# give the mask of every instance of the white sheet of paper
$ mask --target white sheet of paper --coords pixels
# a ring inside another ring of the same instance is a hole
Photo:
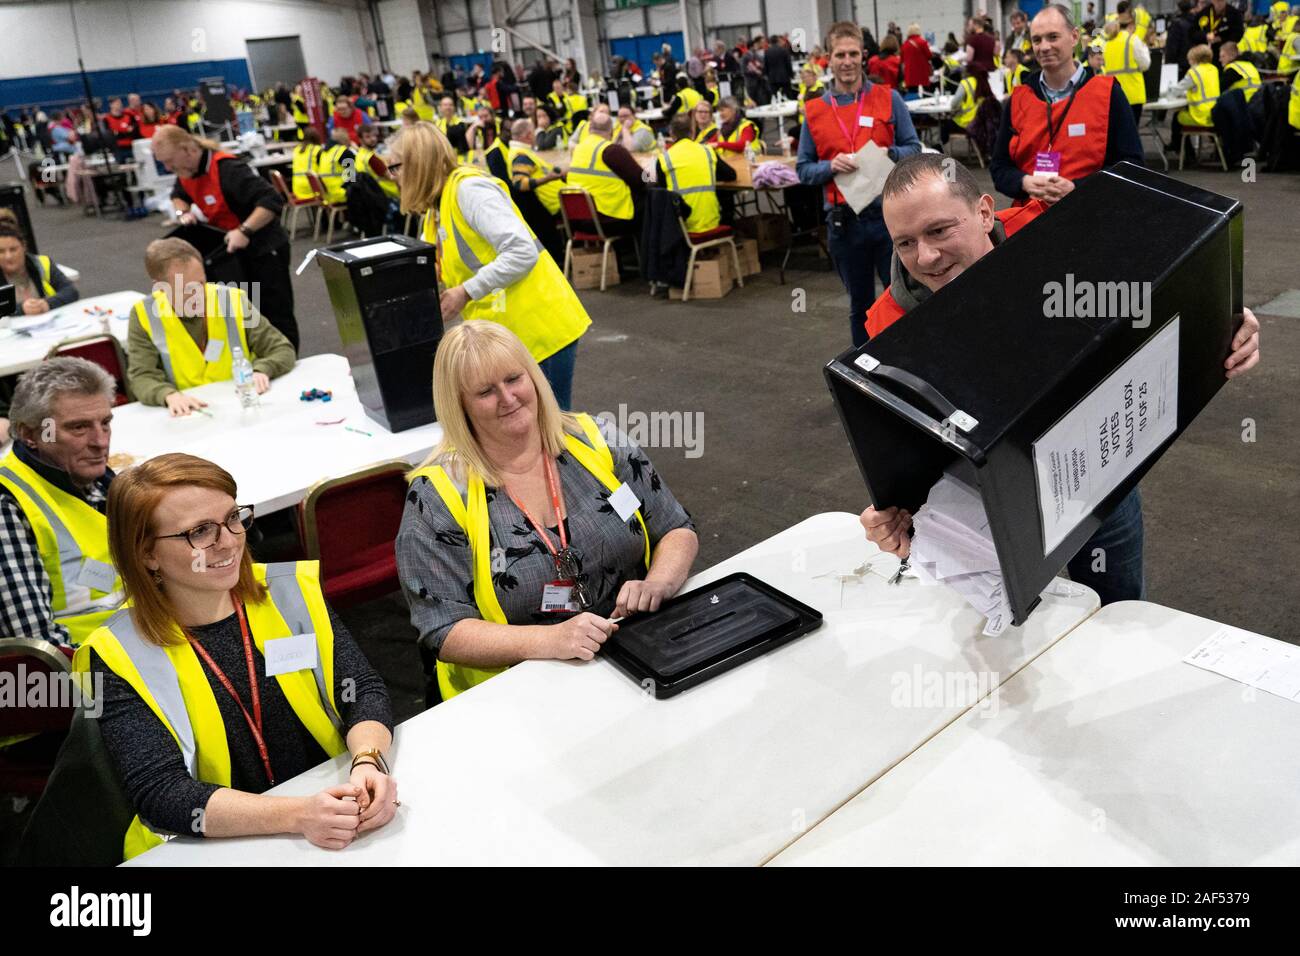
[[[110,593],[114,590],[114,583],[116,576],[114,567],[110,564],[89,558],[84,558],[76,582],[99,592]]]
[[[640,500],[627,484],[623,483],[613,492],[608,500],[622,521],[628,521],[641,505]]]
[[[1288,700],[1300,702],[1300,647],[1275,639],[1258,635],[1224,624],[1184,658],[1185,662]]]
[[[390,241],[380,241],[369,245],[346,250],[351,256],[358,258],[369,258],[381,255],[404,251],[406,247]]]
[[[1043,527],[1043,555],[1050,554],[1085,517],[1176,430],[1178,395],[1179,315],[1175,317],[1032,444]]]
[[[283,673],[315,668],[317,661],[317,651],[316,636],[313,632],[266,641],[264,648],[264,656],[266,664],[266,676],[270,677]]]
[[[887,151],[869,140],[855,155],[858,166],[855,171],[835,174],[834,182],[855,214],[859,213],[877,197],[881,194],[885,180],[895,164],[888,158]]]

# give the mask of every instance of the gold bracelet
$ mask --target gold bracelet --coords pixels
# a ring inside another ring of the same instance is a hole
[[[352,759],[352,770],[365,758],[373,758],[375,765],[380,771],[386,775],[390,775],[390,770],[386,760],[381,752],[378,748],[370,748],[354,755]]]

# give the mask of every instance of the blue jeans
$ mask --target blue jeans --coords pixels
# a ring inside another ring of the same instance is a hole
[[[1143,567],[1143,540],[1144,536],[1140,495],[1136,486],[1121,502],[1067,566],[1071,580],[1090,587],[1099,594],[1102,605],[1127,600],[1145,600],[1146,594]]]
[[[866,311],[875,300],[875,276],[879,277],[884,288],[888,289],[893,246],[881,216],[880,205],[877,201],[867,206],[860,215],[855,215],[849,207],[844,206],[845,224],[840,229],[831,224],[830,211],[827,212],[828,247],[832,260],[850,299],[849,322],[854,348],[867,343],[868,337],[865,329]]]
[[[548,357],[539,363],[540,369],[551,386],[560,409],[564,411],[570,410],[572,382],[576,360],[576,353],[579,339]]]

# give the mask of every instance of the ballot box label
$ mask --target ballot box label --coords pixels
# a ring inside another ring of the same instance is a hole
[[[1176,431],[1178,399],[1179,316],[1175,317],[1032,444],[1042,522],[1044,556],[1050,554],[1089,513]]]

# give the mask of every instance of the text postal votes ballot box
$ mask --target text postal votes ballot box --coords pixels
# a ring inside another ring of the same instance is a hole
[[[1225,382],[1225,361],[1242,308],[1243,220],[1238,202],[1123,162],[1082,182],[1071,195],[1021,230],[866,345],[842,354],[824,372],[875,508],[899,506],[915,513],[946,468],[978,492],[983,501],[1014,622],[1021,625],[1038,602],[1040,593]]]

